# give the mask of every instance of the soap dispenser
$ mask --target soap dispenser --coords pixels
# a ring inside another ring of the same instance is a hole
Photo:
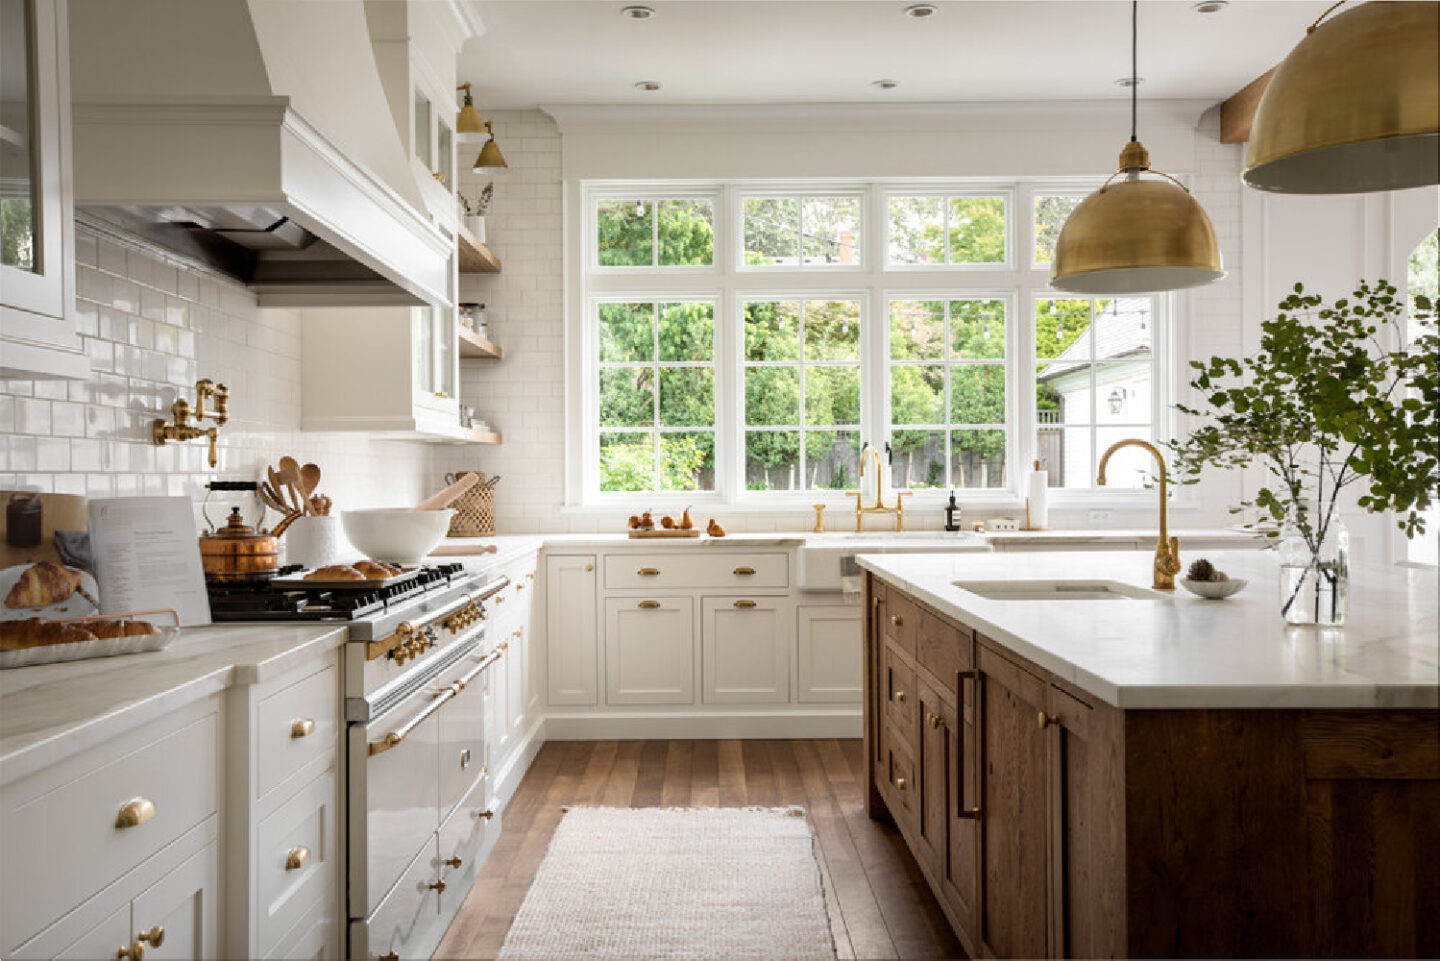
[[[948,532],[956,532],[960,530],[959,522],[960,508],[957,503],[953,490],[950,492],[948,504],[945,508],[945,530]]]

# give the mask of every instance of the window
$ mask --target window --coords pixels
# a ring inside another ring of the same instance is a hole
[[[1040,193],[1034,197],[1034,212],[1033,231],[1034,239],[1033,264],[1037,266],[1048,265],[1053,261],[1054,250],[1062,227],[1070,215],[1084,198],[1084,194],[1070,193],[1062,194]]]
[[[430,128],[431,108],[430,100],[417,88],[414,95],[414,153],[427,170],[431,168],[432,149]]]
[[[714,256],[713,207],[711,200],[696,198],[640,198],[631,199],[605,199],[598,202],[596,208],[597,234],[597,264],[602,267],[691,267],[712,265]]]
[[[892,483],[899,488],[998,488],[1006,486],[1006,375],[1007,311],[1004,299],[891,299],[889,306],[889,343],[890,441],[892,448]]]
[[[1407,291],[1412,303],[1411,312],[1413,317],[1413,299],[1416,294],[1424,294],[1434,303],[1440,303],[1440,229],[1437,229],[1418,244],[1407,260]],[[1435,564],[1440,561],[1440,507],[1433,505],[1424,513],[1426,529],[1424,534],[1407,540],[1405,558],[1412,562]],[[1411,339],[1419,334],[1419,329],[1408,332]]]
[[[743,198],[743,265],[755,267],[795,267],[859,266],[863,263],[860,224],[861,200],[860,196],[767,196]]]
[[[968,265],[1005,264],[1007,260],[1007,204],[1005,196],[987,195],[893,196],[888,201],[889,222],[888,263],[895,266]]]
[[[1113,443],[1128,436],[1151,437],[1154,321],[1152,299],[1145,297],[1098,299],[1038,298],[1034,305],[1034,335],[1036,366],[1036,457],[1050,473],[1052,487],[1093,488],[1100,454]],[[1146,484],[1155,465],[1145,451],[1128,447],[1113,456],[1107,469],[1107,484],[1112,487],[1138,487]]]
[[[744,340],[745,482],[749,490],[843,489],[856,483],[859,456],[861,310],[857,301],[757,300],[744,304]]]
[[[714,489],[715,441],[714,303],[697,301],[598,303],[596,313],[598,332],[599,487],[603,491],[685,491]]]

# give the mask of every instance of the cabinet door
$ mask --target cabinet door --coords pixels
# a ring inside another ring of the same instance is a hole
[[[1045,708],[1045,683],[980,642],[977,653],[979,676],[977,733],[981,752],[981,897],[980,938],[995,957],[1045,957],[1048,953],[1048,786],[1046,735],[1037,723]]]
[[[99,924],[91,929],[54,957],[66,961],[90,961],[97,958],[115,958],[121,949],[129,946],[133,939],[131,924],[131,905],[127,902]]]
[[[527,695],[526,690],[527,681],[526,670],[528,657],[527,650],[528,639],[526,628],[520,623],[510,631],[506,639],[509,645],[503,661],[507,679],[507,718],[511,743],[517,743],[525,731]]]
[[[612,598],[605,600],[607,704],[694,704],[694,600],[689,596],[639,599]]]
[[[859,607],[800,607],[798,611],[797,661],[798,701],[802,703],[854,703],[861,701],[863,680],[863,644],[861,611]]]
[[[790,654],[789,605],[784,598],[739,598],[724,597],[702,599],[702,698],[705,703],[763,703],[788,702],[790,690]]]
[[[158,947],[151,940],[145,948],[145,957],[152,959],[208,959],[218,957],[217,904],[218,874],[218,842],[213,842],[135,898],[131,908],[133,936],[153,932],[157,925],[164,929]]]
[[[548,702],[553,705],[593,705],[597,703],[598,675],[598,651],[595,555],[577,556],[550,556],[546,558],[546,653]]]
[[[973,934],[977,915],[980,822],[976,796],[979,778],[974,702],[976,682],[971,679],[972,670],[956,675],[957,709],[944,717],[951,735],[946,749],[952,752],[948,768],[949,786],[947,799],[949,830],[941,888],[941,893]],[[973,663],[972,657],[966,657],[967,663]]]
[[[953,711],[930,686],[922,682],[917,684],[918,709],[921,721],[918,742],[917,770],[920,794],[917,855],[935,877],[942,877],[947,856],[951,781],[951,767],[955,760],[952,738]]]

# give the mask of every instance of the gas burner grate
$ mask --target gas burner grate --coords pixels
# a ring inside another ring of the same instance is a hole
[[[464,565],[452,563],[423,568],[415,578],[399,584],[371,589],[337,590],[328,588],[278,587],[269,584],[269,578],[207,585],[213,620],[220,621],[263,620],[357,620],[381,613],[404,602],[444,588],[465,576]],[[281,575],[303,569],[297,566],[282,569]]]

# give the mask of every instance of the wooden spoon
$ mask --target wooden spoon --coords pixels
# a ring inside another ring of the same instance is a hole
[[[303,502],[309,510],[311,504],[312,496],[317,488],[321,477],[321,469],[313,463],[308,463],[299,468],[299,492]]]
[[[297,461],[293,458],[287,456],[281,458],[279,464],[279,474],[284,486],[283,492],[286,496],[287,502],[291,503],[293,510],[301,514],[305,514],[305,506],[299,492],[301,481],[300,467]]]
[[[419,503],[411,510],[418,511],[439,510],[444,508],[479,482],[479,475],[473,472],[466,474],[455,483]]]

